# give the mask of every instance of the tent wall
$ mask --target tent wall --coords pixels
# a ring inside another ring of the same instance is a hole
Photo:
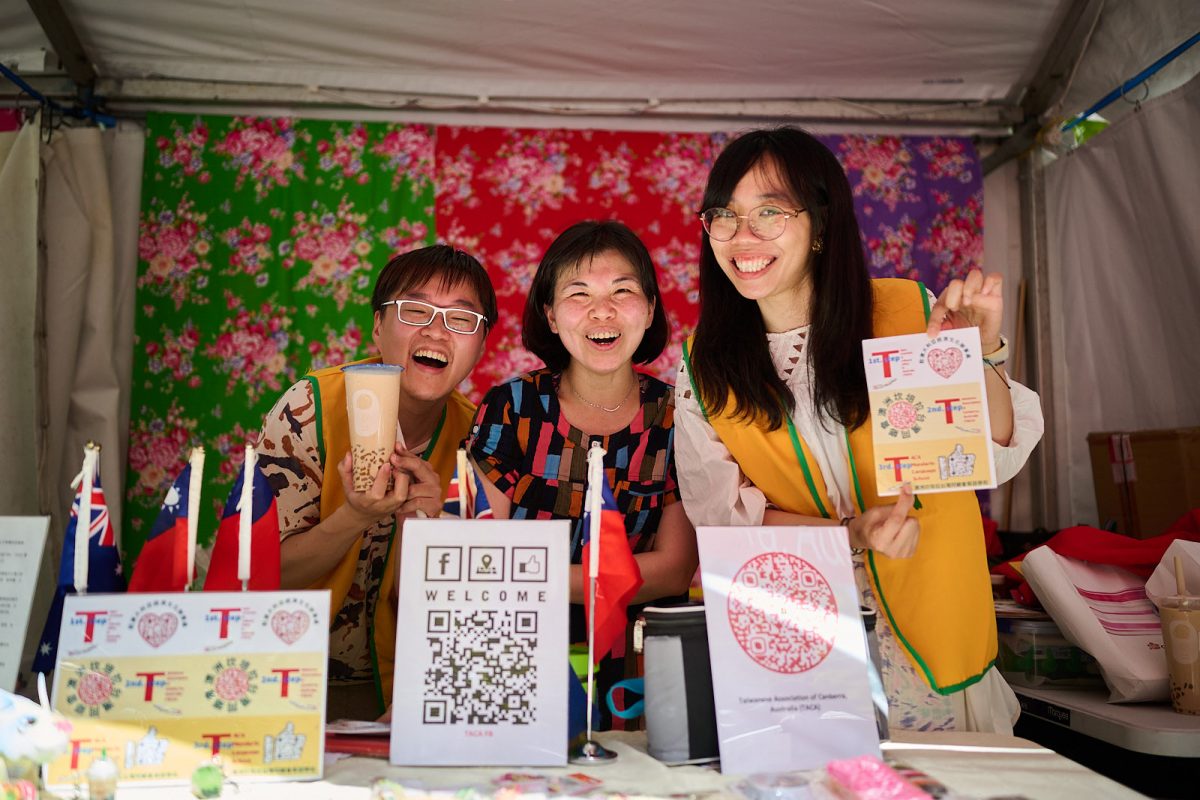
[[[1200,225],[1196,224],[1200,200],[1200,160],[1196,158],[1195,132],[1200,129],[1200,77],[1152,102],[1045,169],[1053,318],[1056,449],[1052,455],[1058,477],[1059,524],[1098,523],[1086,438],[1090,431],[1126,431],[1200,425],[1200,313]]]
[[[39,189],[38,124],[31,124],[19,131],[0,134],[0,282],[5,288],[0,294],[0,363],[5,364],[5,376],[0,385],[0,459],[0,515],[31,515],[37,513],[37,425],[36,349],[35,345],[38,249],[37,234]]]

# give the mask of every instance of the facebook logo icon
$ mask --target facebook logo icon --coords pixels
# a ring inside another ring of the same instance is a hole
[[[459,581],[461,577],[462,547],[449,547],[431,546],[426,548],[426,568],[425,577],[427,581]]]

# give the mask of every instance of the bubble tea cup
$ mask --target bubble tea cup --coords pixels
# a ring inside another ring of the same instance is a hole
[[[357,492],[365,492],[371,488],[379,470],[389,459],[397,440],[397,418],[401,375],[404,367],[387,364],[358,364],[343,367],[351,448],[353,489]],[[393,479],[407,483],[409,476],[399,472]]]
[[[1175,596],[1163,598],[1159,609],[1168,670],[1172,706],[1176,712],[1193,715],[1200,715],[1200,597]]]

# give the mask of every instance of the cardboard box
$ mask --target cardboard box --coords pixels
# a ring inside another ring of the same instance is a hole
[[[1088,437],[1100,527],[1115,519],[1118,532],[1138,538],[1149,538],[1163,533],[1167,527],[1190,509],[1200,507],[1200,427],[1158,430],[1090,433]]]

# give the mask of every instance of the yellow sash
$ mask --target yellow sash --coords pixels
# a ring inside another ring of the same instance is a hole
[[[915,557],[896,560],[868,550],[867,563],[876,596],[910,659],[936,692],[949,695],[979,681],[997,655],[996,627],[978,502],[971,491],[923,495],[912,515],[920,521],[920,538]],[[797,436],[795,446],[786,426],[771,432],[759,425],[732,419],[734,404],[732,396],[723,414],[707,418],[744,473],[774,506],[786,512],[828,518],[833,512],[823,477],[806,443]],[[915,282],[896,279],[872,280],[875,295],[874,330],[875,337],[923,332],[928,311],[924,287]],[[894,498],[880,498],[876,492],[871,426],[864,424],[847,435],[850,462],[847,467],[853,480],[857,510],[894,502]],[[684,349],[684,360],[689,360],[690,338]],[[693,392],[700,401],[693,379]]]
[[[338,366],[315,371],[306,376],[312,384],[319,426],[318,439],[323,446],[322,459],[324,470],[320,510],[321,520],[325,519],[346,501],[337,465],[350,449],[343,374]],[[391,701],[394,669],[396,625],[396,585],[395,560],[390,548],[396,534],[393,529],[373,619],[369,621],[368,639],[370,643],[381,713]],[[444,415],[424,456],[441,479],[443,500],[455,468],[457,447],[470,431],[476,406],[456,390],[448,399]],[[331,590],[331,620],[341,608],[352,585],[359,559],[360,547],[352,546],[332,571],[308,588]],[[376,357],[353,363],[378,363],[381,359]]]

